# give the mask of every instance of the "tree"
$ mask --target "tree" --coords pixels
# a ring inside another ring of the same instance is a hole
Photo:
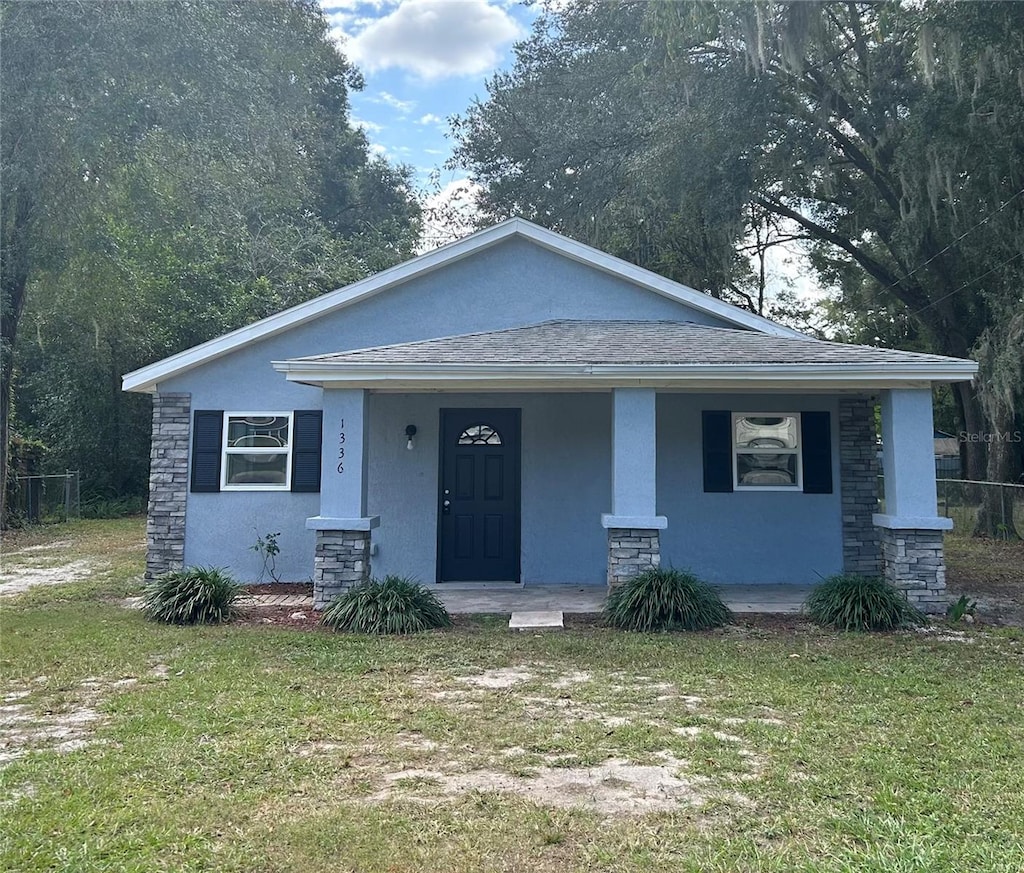
[[[487,220],[520,215],[682,281],[697,284],[716,296],[747,304],[755,281],[748,261],[735,250],[745,233],[749,212],[744,188],[751,169],[743,139],[756,133],[745,128],[759,99],[760,83],[747,79],[703,80],[693,88],[663,90],[649,86],[650,65],[663,49],[645,26],[644,3],[580,3],[563,14],[547,13],[537,19],[532,38],[516,47],[517,59],[511,72],[497,75],[488,85],[489,99],[455,119],[456,150],[454,161],[466,165],[484,190],[479,204]]]
[[[545,202],[560,189],[553,168],[572,159],[549,127],[561,125],[572,140],[591,109],[580,108],[568,119],[547,111],[540,122],[515,109],[539,82],[552,81],[566,102],[579,90],[629,136],[580,165],[580,192],[611,177],[622,190],[624,174],[659,192],[681,188],[697,201],[717,204],[705,238],[721,243],[738,240],[736,211],[718,205],[754,206],[791,223],[810,239],[815,268],[843,290],[834,310],[842,317],[853,313],[870,328],[862,306],[882,316],[874,332],[884,342],[900,324],[926,350],[965,358],[987,346],[1000,350],[984,357],[986,385],[996,381],[995,367],[1013,367],[1012,313],[1020,312],[1024,215],[1024,100],[1024,5],[1002,3],[811,2],[646,4],[626,1],[612,4],[574,2],[536,28],[511,75],[491,81],[488,101],[474,107],[458,129],[461,159],[485,188],[484,209],[511,187],[520,202]],[[1001,400],[983,403],[976,385],[954,386],[960,429],[972,433],[1009,432],[1022,406],[1020,389],[999,392]],[[1014,479],[1013,452],[991,452],[986,468],[985,442],[968,443],[966,472],[970,478]],[[610,63],[629,79],[591,93],[588,70]],[[636,248],[634,258],[652,268],[685,232],[669,227],[655,254]],[[613,200],[590,199],[579,210],[601,215]],[[637,219],[658,211],[656,198],[642,199]],[[710,290],[716,287],[712,271],[692,274]],[[531,143],[545,152],[533,158],[519,143]],[[710,155],[725,171],[709,175]],[[686,228],[700,227],[686,210]]]
[[[0,136],[2,256],[2,365],[0,369],[0,481],[5,481],[12,392],[22,359],[18,411],[22,421],[50,438],[59,459],[89,464],[114,492],[144,475],[144,408],[119,390],[120,373],[409,256],[417,238],[417,209],[408,192],[408,173],[369,156],[365,136],[348,124],[348,89],[362,83],[330,41],[320,8],[310,0],[207,3],[115,3],[83,0],[71,3],[7,3],[0,7],[0,90],[5,114]],[[27,317],[34,330],[27,338],[19,330]],[[126,438],[133,446],[129,458],[122,451]]]

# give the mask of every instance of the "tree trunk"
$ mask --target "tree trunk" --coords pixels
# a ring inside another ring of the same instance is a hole
[[[1021,538],[1015,526],[1012,489],[990,485],[983,488],[982,498],[973,535],[977,537],[993,537],[1001,539],[1017,540]],[[1000,415],[994,423],[989,446],[987,480],[993,483],[1015,483],[1021,475],[1016,445],[1013,441],[1014,433],[1014,416],[1008,411]]]
[[[0,263],[0,529],[7,525],[10,448],[10,418],[14,376],[14,350],[18,327],[24,307],[28,275],[28,242],[30,213],[29,198],[15,194],[5,199],[4,208],[8,215],[4,218],[3,237],[3,257]]]
[[[977,481],[985,480],[987,476],[987,444],[982,441],[986,426],[976,386],[970,382],[960,382],[953,385],[953,393],[962,424],[962,432],[960,435],[962,478]]]

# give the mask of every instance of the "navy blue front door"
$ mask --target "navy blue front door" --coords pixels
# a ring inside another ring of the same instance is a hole
[[[438,581],[520,581],[520,415],[518,409],[441,409]]]

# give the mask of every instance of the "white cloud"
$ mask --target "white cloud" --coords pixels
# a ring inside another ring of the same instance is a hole
[[[415,102],[400,99],[386,91],[381,91],[378,95],[366,97],[371,102],[386,105],[391,107],[403,114],[406,114],[415,108]]]
[[[359,128],[368,133],[378,133],[384,130],[384,125],[371,121],[354,117],[350,117],[350,121],[353,126]]]
[[[344,49],[350,59],[366,71],[398,67],[429,80],[462,75],[477,75],[498,66],[504,48],[523,33],[521,28],[505,10],[484,0],[405,0],[393,11],[369,24],[346,42]]]
[[[429,125],[444,125],[444,119],[433,113],[428,113],[419,118],[419,124],[424,126]]]

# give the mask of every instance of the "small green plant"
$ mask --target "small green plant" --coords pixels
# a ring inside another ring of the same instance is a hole
[[[143,594],[143,607],[145,616],[151,620],[174,624],[213,624],[227,621],[234,616],[234,603],[243,587],[223,570],[205,567],[193,567],[166,573],[146,585]]]
[[[959,599],[953,603],[951,603],[947,609],[947,618],[952,622],[959,622],[963,620],[968,616],[973,620],[977,607],[977,602],[969,599],[966,595],[961,595]]]
[[[605,603],[604,616],[608,624],[623,629],[642,631],[671,630],[700,630],[722,626],[730,620],[730,613],[717,592],[711,585],[688,572],[672,569],[652,569],[633,577],[611,591]]]
[[[276,568],[276,558],[280,553],[280,548],[276,539],[282,534],[279,532],[272,532],[261,536],[257,534],[257,541],[250,548],[262,557],[262,567],[260,572],[259,581],[262,581],[265,575],[269,575],[273,582],[280,584],[281,580]]]
[[[322,624],[335,630],[373,634],[408,634],[436,628],[449,627],[452,622],[447,610],[437,596],[412,579],[389,574],[382,580],[372,579],[335,598],[324,611],[321,618]]]
[[[816,623],[846,631],[882,631],[896,629],[903,626],[925,624],[926,620],[922,613],[909,603],[903,593],[882,578],[839,574],[827,578],[811,592],[804,604],[805,613]]]

